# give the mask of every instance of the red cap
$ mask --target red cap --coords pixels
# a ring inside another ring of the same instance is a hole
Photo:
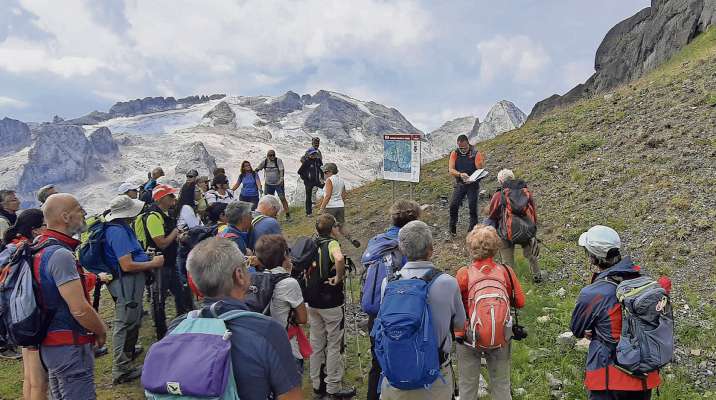
[[[174,188],[168,185],[162,184],[158,184],[152,191],[152,198],[154,201],[158,201],[164,197],[170,194],[176,194],[177,190]]]

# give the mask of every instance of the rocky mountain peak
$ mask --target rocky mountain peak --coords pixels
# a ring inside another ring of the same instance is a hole
[[[479,127],[480,123],[478,118],[474,116],[464,116],[446,122],[437,129],[428,134],[428,138],[441,153],[447,153],[456,147],[456,140],[458,136],[463,134],[467,135],[473,130],[475,126]]]
[[[499,134],[521,127],[528,117],[512,102],[505,100],[501,100],[490,109],[482,123],[481,122],[475,131],[474,126],[469,136],[472,143],[477,143],[477,142],[493,138]]]
[[[177,160],[177,164],[175,168],[175,174],[184,175],[191,169],[196,169],[199,173],[201,175],[211,176],[212,171],[217,167],[215,158],[209,153],[204,144],[200,141],[195,141],[182,149],[180,154]]]
[[[205,114],[203,118],[210,118],[212,126],[228,125],[233,124],[236,115],[229,105],[225,101],[221,101],[210,111]]]
[[[110,129],[106,127],[101,127],[90,133],[89,140],[95,156],[101,157],[112,156],[116,156],[119,152],[119,147],[113,138]]]
[[[3,143],[3,148],[1,152],[9,151],[27,146],[31,141],[31,134],[29,126],[21,121],[4,117],[0,122],[0,143]]]

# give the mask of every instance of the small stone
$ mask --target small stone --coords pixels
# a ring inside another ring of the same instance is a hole
[[[701,350],[699,349],[691,349],[690,354],[693,356],[697,357],[701,356]]]
[[[561,287],[556,291],[551,293],[551,294],[553,297],[557,297],[564,298],[566,295],[566,289],[565,289],[562,287]]]
[[[564,394],[562,391],[558,390],[552,390],[551,393],[551,398],[553,399],[560,400],[564,398]]]
[[[609,100],[613,98],[614,96],[613,92],[608,94],[604,95],[604,99],[607,100]]]
[[[552,373],[546,371],[545,375],[548,381],[549,387],[553,390],[559,390],[561,389],[563,385],[562,381],[561,381],[555,377]]]
[[[701,361],[703,362],[699,363],[699,368],[702,369],[706,369],[708,365],[707,361]]]
[[[688,304],[684,304],[683,309],[685,310],[689,310],[690,308]]]
[[[517,388],[514,390],[514,394],[517,396],[525,396],[527,393],[526,389],[522,388]]]
[[[590,347],[591,340],[590,340],[586,338],[583,338],[578,341],[577,342],[575,345],[576,348],[581,351],[588,351],[589,345]]]
[[[537,318],[537,322],[542,323],[546,323],[550,320],[550,316],[549,315],[545,315]]]
[[[577,340],[574,336],[573,333],[568,331],[563,333],[558,336],[557,341],[558,344],[563,347],[571,348],[575,345]]]

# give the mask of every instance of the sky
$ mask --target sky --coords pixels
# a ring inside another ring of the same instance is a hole
[[[198,94],[279,95],[289,90],[302,94],[331,89],[361,100],[371,100],[399,110],[417,127],[427,133],[448,120],[469,115],[484,117],[491,105],[502,99],[510,100],[528,114],[535,103],[555,93],[562,94],[593,74],[594,53],[610,27],[649,5],[650,0],[393,0],[103,0],[0,0],[0,116],[35,122],[50,121],[55,114],[69,120],[95,110],[106,111],[114,102],[150,96],[186,96]]]

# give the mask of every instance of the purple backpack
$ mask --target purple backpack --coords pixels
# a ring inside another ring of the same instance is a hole
[[[201,310],[192,311],[174,330],[150,348],[145,360],[141,380],[147,399],[158,400],[170,400],[204,398],[223,400],[234,400],[239,399],[236,382],[234,377],[231,358],[231,331],[226,327],[226,322],[237,318],[251,316],[265,318],[260,314],[247,311],[230,311],[220,315],[216,313],[217,302],[210,306],[209,311],[213,317],[207,318],[201,316]]]

